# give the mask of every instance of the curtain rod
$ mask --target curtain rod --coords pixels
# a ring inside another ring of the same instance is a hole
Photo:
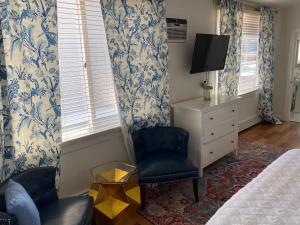
[[[266,5],[261,5],[257,3],[250,2],[246,0],[242,0],[242,1],[245,5],[247,8],[257,11],[260,11],[260,7],[262,7]],[[273,11],[277,13],[279,11],[276,9],[271,7],[267,7],[269,8]]]
[[[241,0],[241,2],[243,2],[245,7],[247,8],[245,9],[250,9],[255,11],[260,12],[260,7],[262,7],[266,5],[261,5],[256,3],[250,2],[246,0]],[[274,8],[269,7],[271,10],[277,13],[278,13],[278,10]],[[220,0],[214,0],[214,1],[218,6],[220,2]]]

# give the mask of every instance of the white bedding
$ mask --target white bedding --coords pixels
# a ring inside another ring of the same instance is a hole
[[[300,149],[295,149],[287,152],[277,159],[247,185],[239,191],[221,207],[206,225],[288,225],[300,224]]]

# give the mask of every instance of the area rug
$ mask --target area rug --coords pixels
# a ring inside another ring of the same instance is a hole
[[[204,177],[200,180],[199,191],[199,202],[195,203],[191,181],[183,181],[167,184],[163,184],[153,187],[147,188],[147,193],[146,206],[145,210],[139,212],[155,225],[204,225],[215,212],[234,194],[243,187],[255,177],[268,165],[286,151],[285,149],[246,139],[240,138],[239,143],[239,153],[237,157],[233,154],[226,156],[208,167],[204,171]]]

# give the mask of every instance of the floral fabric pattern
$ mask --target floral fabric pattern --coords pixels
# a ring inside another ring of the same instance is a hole
[[[243,24],[243,4],[238,0],[220,0],[220,35],[230,35],[230,39],[225,67],[223,71],[219,71],[218,80],[218,88],[219,92],[223,95],[232,96],[238,96],[238,85],[240,69],[241,55],[242,26]]]
[[[0,108],[1,112],[0,117],[0,146],[1,162],[0,160],[1,175],[0,180],[4,180],[14,174],[33,167],[52,166],[59,167],[59,163],[61,143],[61,133],[60,122],[61,114],[60,107],[59,80],[57,50],[57,25],[56,4],[56,0],[45,0],[41,1],[33,0],[24,0],[20,1],[12,0],[2,0],[0,4],[0,11],[2,36],[0,39],[0,52],[1,62],[0,73],[1,101]]]
[[[102,9],[111,61],[116,91],[117,95],[117,99],[122,125],[125,131],[125,135],[129,135],[135,130],[147,127],[158,126],[169,126],[170,120],[169,87],[168,64],[168,54],[167,31],[165,5],[164,0],[157,0],[153,1],[147,0],[102,0]]]
[[[273,97],[274,75],[275,48],[275,18],[276,16],[272,9],[266,7],[262,7],[261,10],[260,35],[259,44],[259,113],[262,120],[274,124],[281,124],[280,120],[274,117],[273,114],[272,101]]]

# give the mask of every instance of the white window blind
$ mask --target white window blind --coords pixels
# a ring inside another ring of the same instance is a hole
[[[300,41],[298,41],[297,46],[298,47],[297,54],[298,54],[297,57],[297,64],[299,67],[300,63]]]
[[[57,0],[58,26],[58,39],[59,61],[60,76],[61,96],[62,124],[62,135],[63,141],[66,141],[119,126],[120,124],[116,103],[111,66],[108,51],[104,26],[101,10],[100,0]]]
[[[242,40],[241,57],[241,70],[239,80],[239,84],[238,91],[239,95],[245,94],[255,90],[258,88],[259,76],[258,71],[259,59],[258,55],[259,47],[259,40],[260,20],[260,16],[259,12],[253,11],[245,11],[243,14]]]
[[[220,29],[221,21],[220,22],[221,18],[221,17],[220,13],[221,15],[220,9],[217,9],[217,13],[216,28],[216,34],[219,35],[220,35],[220,31],[221,33]]]

